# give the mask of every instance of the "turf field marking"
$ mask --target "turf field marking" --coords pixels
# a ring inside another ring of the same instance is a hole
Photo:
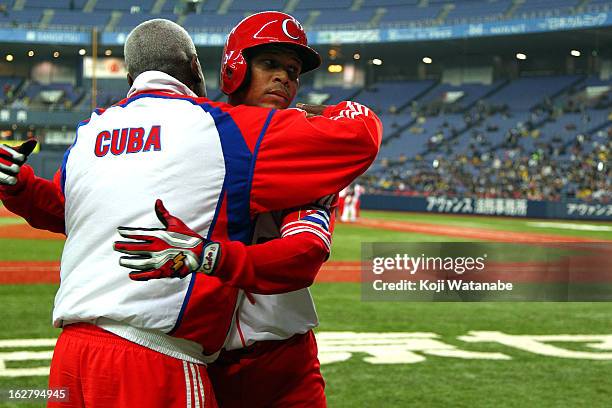
[[[588,224],[567,223],[563,222],[528,222],[527,225],[540,228],[546,228],[567,229],[572,230],[591,231],[595,231],[612,232],[612,226],[607,226]]]
[[[425,361],[426,357],[421,354],[466,359],[509,360],[512,358],[502,353],[488,352],[477,352],[462,350],[453,345],[442,342],[439,335],[434,333],[366,333],[344,332],[320,332],[316,335],[319,352],[319,359],[322,364],[327,364],[346,361],[356,352],[369,354],[363,361],[373,364],[411,364]]]
[[[601,350],[612,351],[612,335],[513,335],[495,331],[472,331],[466,336],[462,336],[458,337],[459,340],[469,342],[494,342],[533,353],[546,356],[576,359],[605,360],[612,360],[612,352],[603,353],[569,350],[550,344],[546,342],[557,342],[586,343],[585,347]]]
[[[350,359],[354,353],[364,353],[369,355],[362,360],[370,364],[412,364],[425,362],[428,356],[481,360],[511,360],[515,358],[500,352],[481,352],[462,349],[455,345],[445,343],[439,334],[428,332],[394,332],[390,333],[322,331],[316,334],[321,364],[339,363]],[[588,360],[612,360],[612,335],[584,335],[580,334],[570,335],[522,335],[508,334],[497,331],[470,331],[467,335],[457,337],[457,340],[469,343],[495,343],[504,348],[516,349],[547,357]],[[25,368],[6,368],[6,361],[51,361],[53,349],[57,339],[12,339],[0,341],[0,350],[8,348],[48,348],[48,350],[31,350],[0,352],[0,377],[48,376],[49,372],[49,365]],[[594,351],[577,351],[563,348],[557,343],[566,343],[579,344]]]
[[[14,348],[37,347],[54,347],[57,339],[51,338],[47,339],[16,339],[0,340],[0,349],[5,348]]]
[[[16,377],[39,376],[48,376],[50,369],[48,364],[37,367],[19,368],[6,368],[6,362],[12,362],[38,360],[46,360],[50,361],[53,353],[52,349],[55,345],[57,339],[11,339],[9,340],[0,340],[0,350],[8,348],[16,348],[41,347],[47,348],[50,350],[38,351],[22,351],[0,352],[0,377]]]

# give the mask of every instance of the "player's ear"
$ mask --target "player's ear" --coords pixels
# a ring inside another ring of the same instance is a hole
[[[193,55],[190,62],[193,84],[194,82],[194,87],[193,91],[197,94],[195,95],[206,97],[206,90],[204,77],[202,69],[197,55]]]
[[[132,86],[134,81],[130,73],[127,73],[127,77],[128,85],[131,87]]]

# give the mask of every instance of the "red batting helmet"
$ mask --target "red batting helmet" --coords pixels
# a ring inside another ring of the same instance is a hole
[[[289,45],[297,52],[302,62],[302,73],[310,71],[321,65],[321,58],[318,53],[307,45],[307,39],[303,27],[295,18],[285,13],[274,11],[264,11],[250,16],[242,20],[229,34],[224,49],[221,70],[221,90],[226,94],[232,94],[238,89],[245,79],[248,69],[244,54],[244,50],[266,44],[277,43]]]

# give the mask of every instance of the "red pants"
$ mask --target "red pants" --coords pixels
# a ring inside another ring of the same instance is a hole
[[[318,408],[327,407],[324,391],[325,384],[320,372],[320,364],[317,357],[317,347],[314,333],[310,331],[305,334],[296,335],[289,339],[281,341],[261,341],[243,349],[222,352],[217,361],[207,367],[220,408],[258,407],[291,407]]]
[[[127,408],[142,407],[157,407],[161,408],[180,407],[197,407],[216,408],[217,404],[205,366],[176,359],[131,342],[93,325],[81,323],[65,327],[59,338],[54,351],[49,382],[49,388],[67,388],[69,397],[67,402],[49,402],[48,407],[81,407],[94,408],[123,407]]]

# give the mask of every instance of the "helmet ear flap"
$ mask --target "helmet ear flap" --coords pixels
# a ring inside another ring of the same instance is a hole
[[[234,92],[237,92],[243,90],[249,86],[251,79],[251,68],[247,61],[246,71],[243,79],[238,87]]]
[[[240,88],[247,74],[248,69],[248,65],[241,52],[240,52],[233,55],[230,59],[226,60],[221,69],[221,90],[226,94],[232,94],[239,88]]]

